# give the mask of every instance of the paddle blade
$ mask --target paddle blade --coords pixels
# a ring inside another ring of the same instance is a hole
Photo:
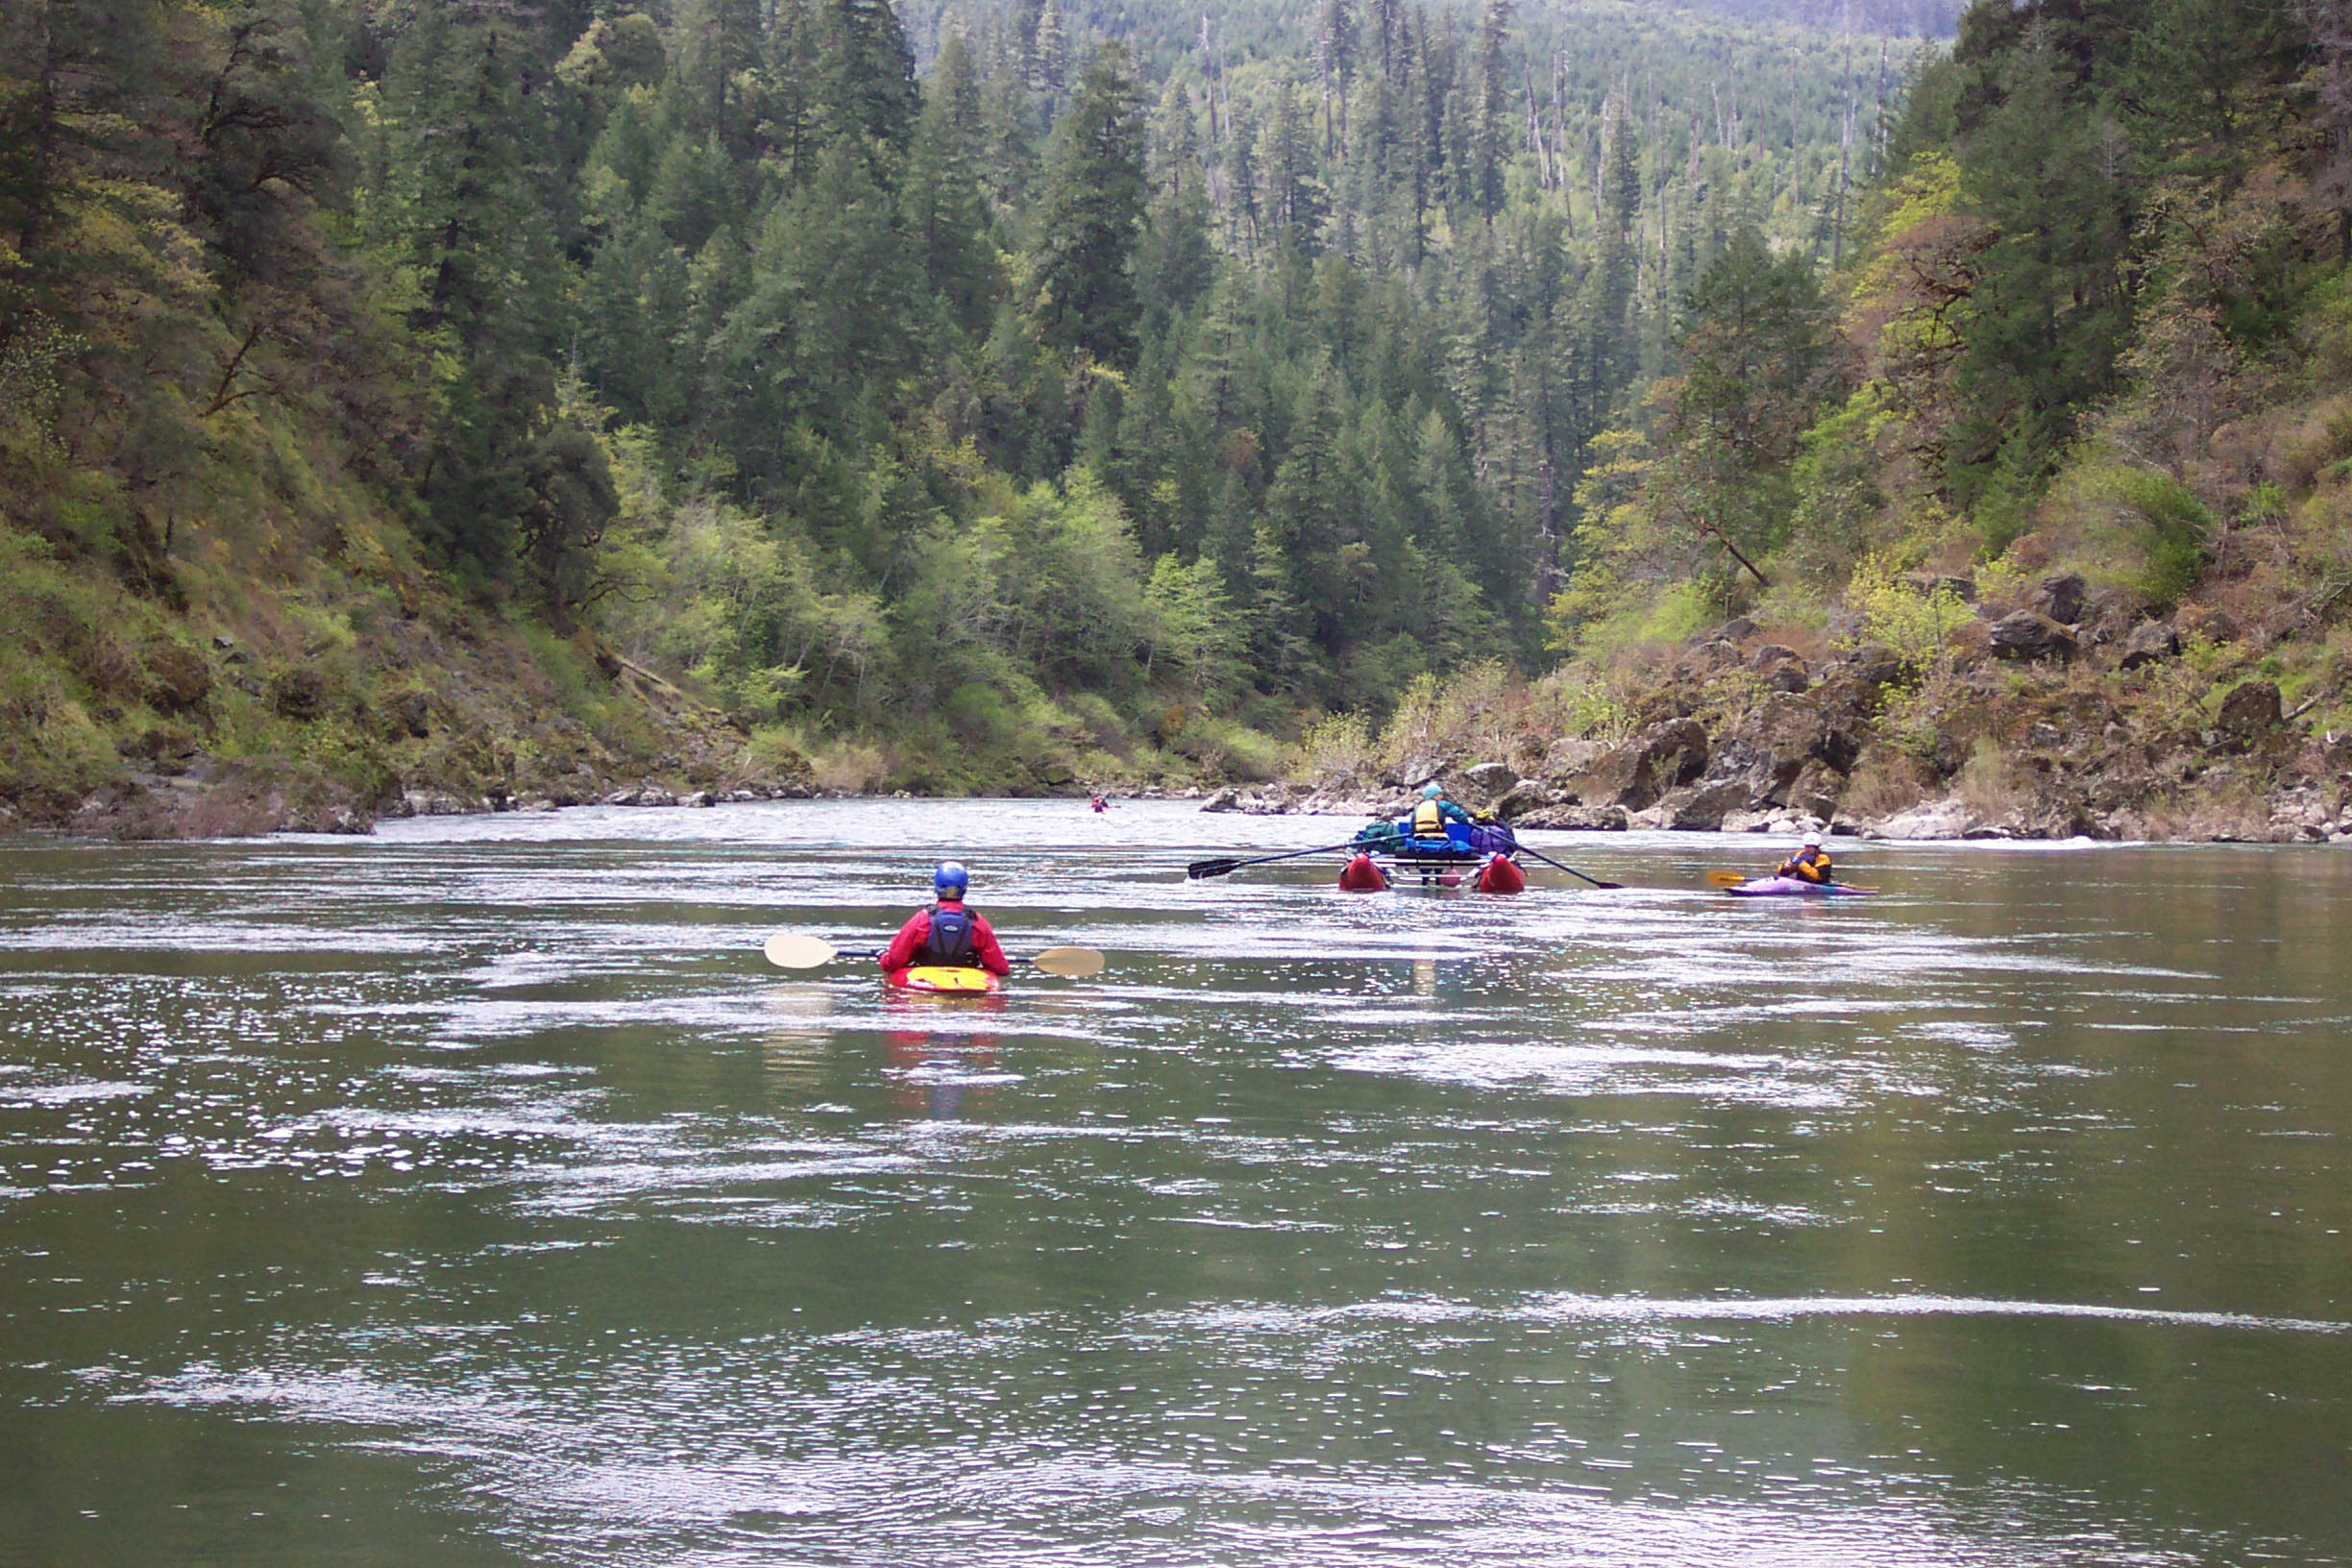
[[[1727,870],[1712,870],[1707,873],[1707,880],[1711,885],[1721,888],[1728,888],[1742,886],[1749,878],[1742,873]]]
[[[1045,950],[1028,959],[1028,963],[1046,973],[1068,978],[1089,977],[1102,972],[1106,965],[1105,957],[1099,950],[1079,946],[1061,946]]]
[[[763,950],[768,962],[776,967],[789,969],[807,969],[821,967],[839,955],[833,945],[819,938],[802,934],[779,932],[768,938]]]
[[[1592,885],[1597,891],[1623,891],[1625,885],[1607,881],[1594,880]]]
[[[1188,879],[1205,879],[1228,874],[1238,868],[1240,861],[1235,858],[1218,858],[1190,863],[1187,868]]]

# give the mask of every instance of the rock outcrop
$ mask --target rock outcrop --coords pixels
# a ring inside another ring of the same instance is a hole
[[[1989,628],[1990,643],[1995,652],[2006,657],[2032,659],[2061,657],[2076,650],[2076,640],[2070,629],[2051,616],[2034,611],[2022,611],[1994,622]]]
[[[2180,636],[2170,624],[2151,620],[2133,627],[2126,639],[2118,668],[2130,671],[2149,664],[2178,656],[2182,648]]]
[[[2313,693],[2291,712],[2262,667],[2260,635],[2211,610],[2188,605],[2174,619],[2137,618],[2130,600],[2062,572],[1947,630],[1929,656],[1862,640],[1808,653],[1735,620],[1672,656],[1634,705],[1653,720],[1625,738],[1520,735],[1504,758],[1430,751],[1409,771],[1443,779],[1458,799],[1530,828],[1785,832],[1808,826],[1899,839],[2067,838],[2352,842],[2352,734],[2312,734]],[[1392,767],[1377,781],[1348,778],[1221,792],[1208,809],[1397,816],[1410,805],[1406,779]],[[2182,660],[2190,634],[2203,639],[2193,669],[2226,671],[2199,695]],[[1964,595],[1940,579],[1917,586]]]

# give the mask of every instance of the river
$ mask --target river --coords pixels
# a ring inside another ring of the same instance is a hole
[[[1315,845],[1349,823],[1202,816],[1173,803],[862,801],[408,821],[369,839],[137,845],[0,840],[0,1564],[1924,1564],[2352,1563],[2352,853],[2327,849],[1835,845],[1868,901],[1732,900],[1704,886],[1709,868],[1764,868],[1778,845],[1693,835],[1531,835],[1615,894],[1539,869],[1527,894],[1334,892],[1334,857],[1188,883],[1189,858]],[[954,851],[1014,950],[1069,943],[1109,954],[1097,979],[1028,979],[995,1003],[886,998],[866,965],[785,976],[757,956],[774,928],[876,943]]]

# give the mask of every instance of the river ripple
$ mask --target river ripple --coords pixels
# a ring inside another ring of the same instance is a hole
[[[1328,821],[1207,818],[1169,804],[855,802],[399,822],[374,840],[0,847],[0,1563],[1708,1563],[2352,1562],[2352,1190],[2345,1182],[2352,1112],[2352,854],[2322,849],[1856,846],[1840,860],[1885,894],[1837,904],[1734,902],[1703,887],[1710,866],[1759,867],[1777,845],[1687,835],[1532,836],[1621,894],[1538,870],[1529,895],[1337,894],[1327,859],[1188,884],[1184,861],[1238,846],[1301,847],[1346,830]],[[1095,981],[1030,980],[995,1005],[886,999],[864,966],[782,977],[755,958],[773,928],[878,941],[946,852],[963,855],[1010,946],[1086,943],[1112,958]]]

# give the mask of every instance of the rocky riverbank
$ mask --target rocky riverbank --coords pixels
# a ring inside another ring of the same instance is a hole
[[[1807,828],[1890,839],[2061,839],[2340,842],[2352,836],[2352,734],[2316,731],[2306,718],[2320,697],[2283,700],[2272,649],[2325,606],[2286,605],[2261,625],[2193,607],[2158,618],[2063,572],[2011,591],[2004,601],[1975,602],[1924,656],[1863,639],[1859,624],[1834,625],[1808,640],[1737,620],[1673,651],[1635,688],[1617,734],[1549,735],[1539,723],[1212,796],[1204,810],[1396,816],[1423,778],[1439,778],[1458,800],[1528,827],[1791,833]],[[1977,599],[1973,581],[1946,577],[1914,582],[1917,592],[1965,605]]]

